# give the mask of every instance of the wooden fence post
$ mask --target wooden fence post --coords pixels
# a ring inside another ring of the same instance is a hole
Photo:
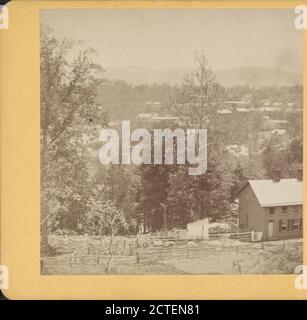
[[[136,241],[136,246],[135,244],[136,248],[135,247],[136,251],[136,262],[139,263],[140,262],[139,249],[138,250],[139,247],[138,236],[137,234]]]
[[[124,238],[123,243],[123,251],[125,255],[126,253],[126,241]]]

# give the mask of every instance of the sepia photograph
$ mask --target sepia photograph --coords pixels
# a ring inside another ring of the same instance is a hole
[[[303,264],[303,62],[304,33],[295,26],[293,9],[191,9],[155,9],[40,9],[40,275],[194,275],[295,274],[297,267]]]

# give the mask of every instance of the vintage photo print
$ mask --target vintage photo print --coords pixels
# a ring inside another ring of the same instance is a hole
[[[151,8],[109,9],[40,9],[40,151],[41,157],[40,188],[40,274],[45,275],[171,275],[294,274],[296,267],[303,263],[303,31],[295,26],[293,9],[277,9]]]

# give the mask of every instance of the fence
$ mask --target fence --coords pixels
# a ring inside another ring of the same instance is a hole
[[[224,256],[231,255],[234,257],[238,257],[243,254],[250,254],[260,252],[270,252],[275,253],[282,252],[290,248],[298,247],[302,247],[302,241],[287,241],[244,243],[233,245],[233,243],[225,241],[225,243],[221,242],[217,245],[214,241],[204,241],[200,242],[194,241],[189,241],[184,244],[181,240],[173,246],[166,247],[162,246],[152,246],[145,248],[140,245],[140,242],[134,239],[129,245],[129,250],[123,250],[119,247],[119,251],[112,254],[112,265],[116,266],[159,262],[174,259],[184,260],[212,256]],[[57,273],[68,273],[72,269],[80,270],[80,273],[86,271],[86,266],[95,266],[103,268],[104,264],[111,256],[100,251],[91,244],[82,247],[78,250],[61,256],[47,257],[42,260],[42,271],[47,267],[57,269]],[[127,242],[122,242],[123,246],[127,247]]]
[[[164,259],[178,258],[187,259],[197,258],[202,256],[211,255],[217,256],[218,255],[248,253],[252,251],[272,251],[276,252],[279,251],[283,251],[291,247],[298,247],[302,246],[302,242],[289,243],[283,241],[278,243],[268,242],[263,242],[246,244],[242,245],[216,246],[204,246],[192,247],[188,246],[177,248],[159,248],[147,250],[137,250],[136,255],[136,262],[154,261],[158,261]]]

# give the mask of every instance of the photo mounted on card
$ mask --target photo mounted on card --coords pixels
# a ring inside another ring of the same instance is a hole
[[[1,267],[5,296],[16,299],[307,299],[307,288],[305,260],[303,171],[306,155],[303,140],[304,131],[305,75],[304,63],[306,3],[293,1],[238,2],[234,1],[130,1],[35,1],[27,2],[13,1],[1,8],[0,34],[1,92]]]

